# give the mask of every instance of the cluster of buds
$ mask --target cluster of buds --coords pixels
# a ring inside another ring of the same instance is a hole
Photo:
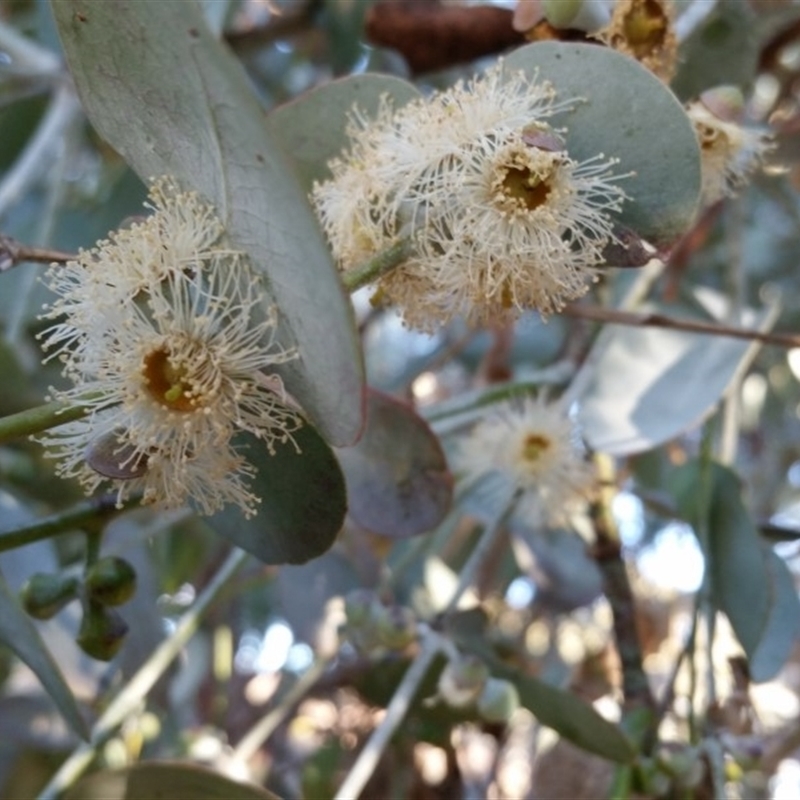
[[[388,654],[402,652],[417,639],[417,617],[411,609],[401,605],[384,603],[374,591],[363,589],[350,592],[345,599],[345,611],[346,621],[340,633],[363,655],[378,659]]]
[[[58,573],[36,573],[27,580],[20,591],[20,601],[26,612],[35,619],[48,620],[74,600],[81,600],[83,614],[77,641],[82,650],[95,659],[106,661],[111,659],[120,648],[128,631],[128,626],[115,608],[131,599],[136,590],[136,574],[130,563],[120,557],[108,556],[99,559],[87,567],[82,578]]]

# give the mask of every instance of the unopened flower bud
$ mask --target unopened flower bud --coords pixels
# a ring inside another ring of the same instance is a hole
[[[93,658],[103,661],[109,661],[119,650],[128,631],[128,626],[116,610],[106,608],[98,604],[90,602],[86,606],[77,639],[78,644],[84,652]]]
[[[402,650],[417,638],[416,627],[417,620],[411,609],[403,606],[392,606],[383,608],[376,620],[376,630],[379,640],[383,645],[392,650]]]
[[[132,566],[126,561],[118,557],[103,557],[88,568],[85,578],[85,586],[89,599],[103,606],[117,606],[126,602],[135,594],[136,584],[136,574]]]
[[[484,688],[489,676],[488,667],[476,656],[468,655],[458,659],[450,661],[441,673],[438,684],[438,692],[441,698],[450,706],[456,708],[464,708],[473,705]]]
[[[489,678],[477,700],[477,710],[481,717],[488,722],[503,723],[507,722],[519,706],[519,697],[516,687],[505,679]]]
[[[79,581],[75,578],[54,574],[36,573],[27,580],[20,591],[20,599],[23,607],[28,614],[34,618],[43,620],[51,618],[78,595]]]

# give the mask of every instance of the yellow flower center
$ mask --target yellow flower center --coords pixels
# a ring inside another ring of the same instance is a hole
[[[552,446],[552,441],[544,435],[535,433],[531,433],[526,436],[523,443],[522,452],[522,456],[524,460],[533,464],[539,460]]]
[[[175,362],[166,348],[160,348],[145,355],[142,371],[147,392],[156,400],[164,406],[175,411],[186,412],[193,411],[203,404],[202,399],[197,393],[193,385],[189,370],[185,363]]]
[[[656,0],[643,0],[643,2],[635,3],[624,19],[623,28],[625,39],[634,51],[637,57],[641,57],[658,48],[663,44],[668,26],[668,20],[662,7]]]

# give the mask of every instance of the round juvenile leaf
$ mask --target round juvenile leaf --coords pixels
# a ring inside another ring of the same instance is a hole
[[[258,786],[234,781],[208,768],[188,763],[161,761],[157,763],[142,763],[123,769],[97,772],[83,779],[70,788],[64,796],[65,800],[140,800],[145,797],[154,800],[238,800],[278,800],[277,796]]]
[[[552,82],[560,100],[578,100],[574,110],[555,116],[553,126],[567,126],[565,138],[570,157],[580,161],[602,154],[619,159],[615,174],[636,173],[620,183],[629,197],[616,221],[650,241],[668,243],[674,241],[688,228],[695,214],[700,190],[700,168],[699,151],[693,128],[680,104],[668,88],[637,62],[610,49],[588,44],[541,42],[519,48],[506,58],[506,70],[521,70]]]
[[[349,147],[347,132],[350,113],[356,109],[368,119],[376,118],[382,96],[389,97],[395,110],[419,97],[421,93],[411,84],[395,76],[367,73],[342,78],[313,89],[290,102],[275,108],[266,117],[267,128],[272,137],[284,150],[304,188],[309,192],[315,181],[323,181],[332,176],[326,163]]]
[[[363,436],[355,446],[336,451],[346,477],[350,515],[361,526],[371,531],[392,537],[407,537],[424,533],[437,526],[451,506],[453,484],[441,446],[427,424],[408,406],[388,396],[368,389],[367,421]]]
[[[756,16],[747,3],[733,2],[720,3],[681,45],[679,67],[671,85],[678,96],[687,101],[695,99],[703,91],[715,86],[735,84],[743,89],[748,89],[755,78],[761,46],[756,25]]]
[[[305,425],[293,435],[300,452],[290,443],[277,445],[275,456],[270,455],[262,443],[248,438],[244,454],[257,471],[250,488],[262,501],[255,516],[245,520],[237,508],[229,507],[211,518],[208,523],[221,535],[267,564],[300,564],[320,555],[331,547],[342,525],[346,511],[346,496],[344,478],[332,451],[311,425]]]
[[[262,273],[280,313],[281,340],[298,346],[298,358],[277,367],[287,387],[327,439],[342,446],[358,438],[363,416],[363,369],[350,303],[342,288],[316,219],[280,150],[266,131],[263,112],[250,89],[240,63],[209,33],[198,5],[189,2],[143,3],[136,0],[63,0],[52,5],[69,66],[85,109],[95,128],[126,160],[143,179],[172,174],[182,186],[195,189],[213,203],[234,246],[248,253],[255,268]]]

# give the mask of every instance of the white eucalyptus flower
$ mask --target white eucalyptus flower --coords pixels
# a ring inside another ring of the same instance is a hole
[[[474,427],[461,443],[456,455],[455,467],[467,484],[493,472],[500,480],[496,485],[506,498],[517,492],[516,514],[532,526],[557,526],[565,523],[592,484],[593,470],[584,460],[574,425],[558,402],[550,403],[540,396],[505,403]]]
[[[378,298],[398,305],[407,324],[429,331],[461,314],[474,326],[514,316],[529,308],[549,314],[588,290],[607,243],[613,239],[610,213],[620,209],[625,197],[610,169],[614,162],[600,156],[580,163],[569,157],[558,132],[545,121],[554,114],[576,105],[574,101],[556,102],[552,85],[504,69],[502,61],[480,78],[394,110],[384,101],[374,122],[357,117],[350,128],[351,151],[330,164],[334,178],[314,188],[313,200],[340,268],[346,273],[402,236],[411,236],[415,252],[403,265],[379,279]]]
[[[744,101],[739,90],[733,87],[719,87],[704,93],[700,100],[689,104],[687,113],[694,126],[701,154],[701,200],[703,205],[710,205],[726,197],[735,196],[747,183],[750,177],[763,162],[764,156],[773,146],[768,134],[762,129],[740,125],[736,117],[742,116],[737,111],[744,108]]]
[[[53,392],[56,399],[85,407],[87,416],[54,429],[41,439],[59,460],[58,474],[77,477],[89,492],[110,479],[120,501],[142,492],[144,501],[172,507],[190,501],[204,513],[212,513],[229,502],[239,505],[249,516],[259,500],[246,488],[253,471],[233,438],[242,431],[256,437],[273,454],[277,443],[293,442],[292,435],[303,423],[273,369],[296,355],[275,342],[276,312],[264,302],[263,286],[244,255],[224,245],[221,225],[212,209],[191,193],[181,193],[167,180],[155,184],[151,197],[155,213],[144,221],[118,233],[65,266],[54,265],[48,273],[50,286],[59,296],[45,316],[61,319],[43,334],[45,348],[53,348],[65,364],[65,373],[75,384],[68,390]]]

